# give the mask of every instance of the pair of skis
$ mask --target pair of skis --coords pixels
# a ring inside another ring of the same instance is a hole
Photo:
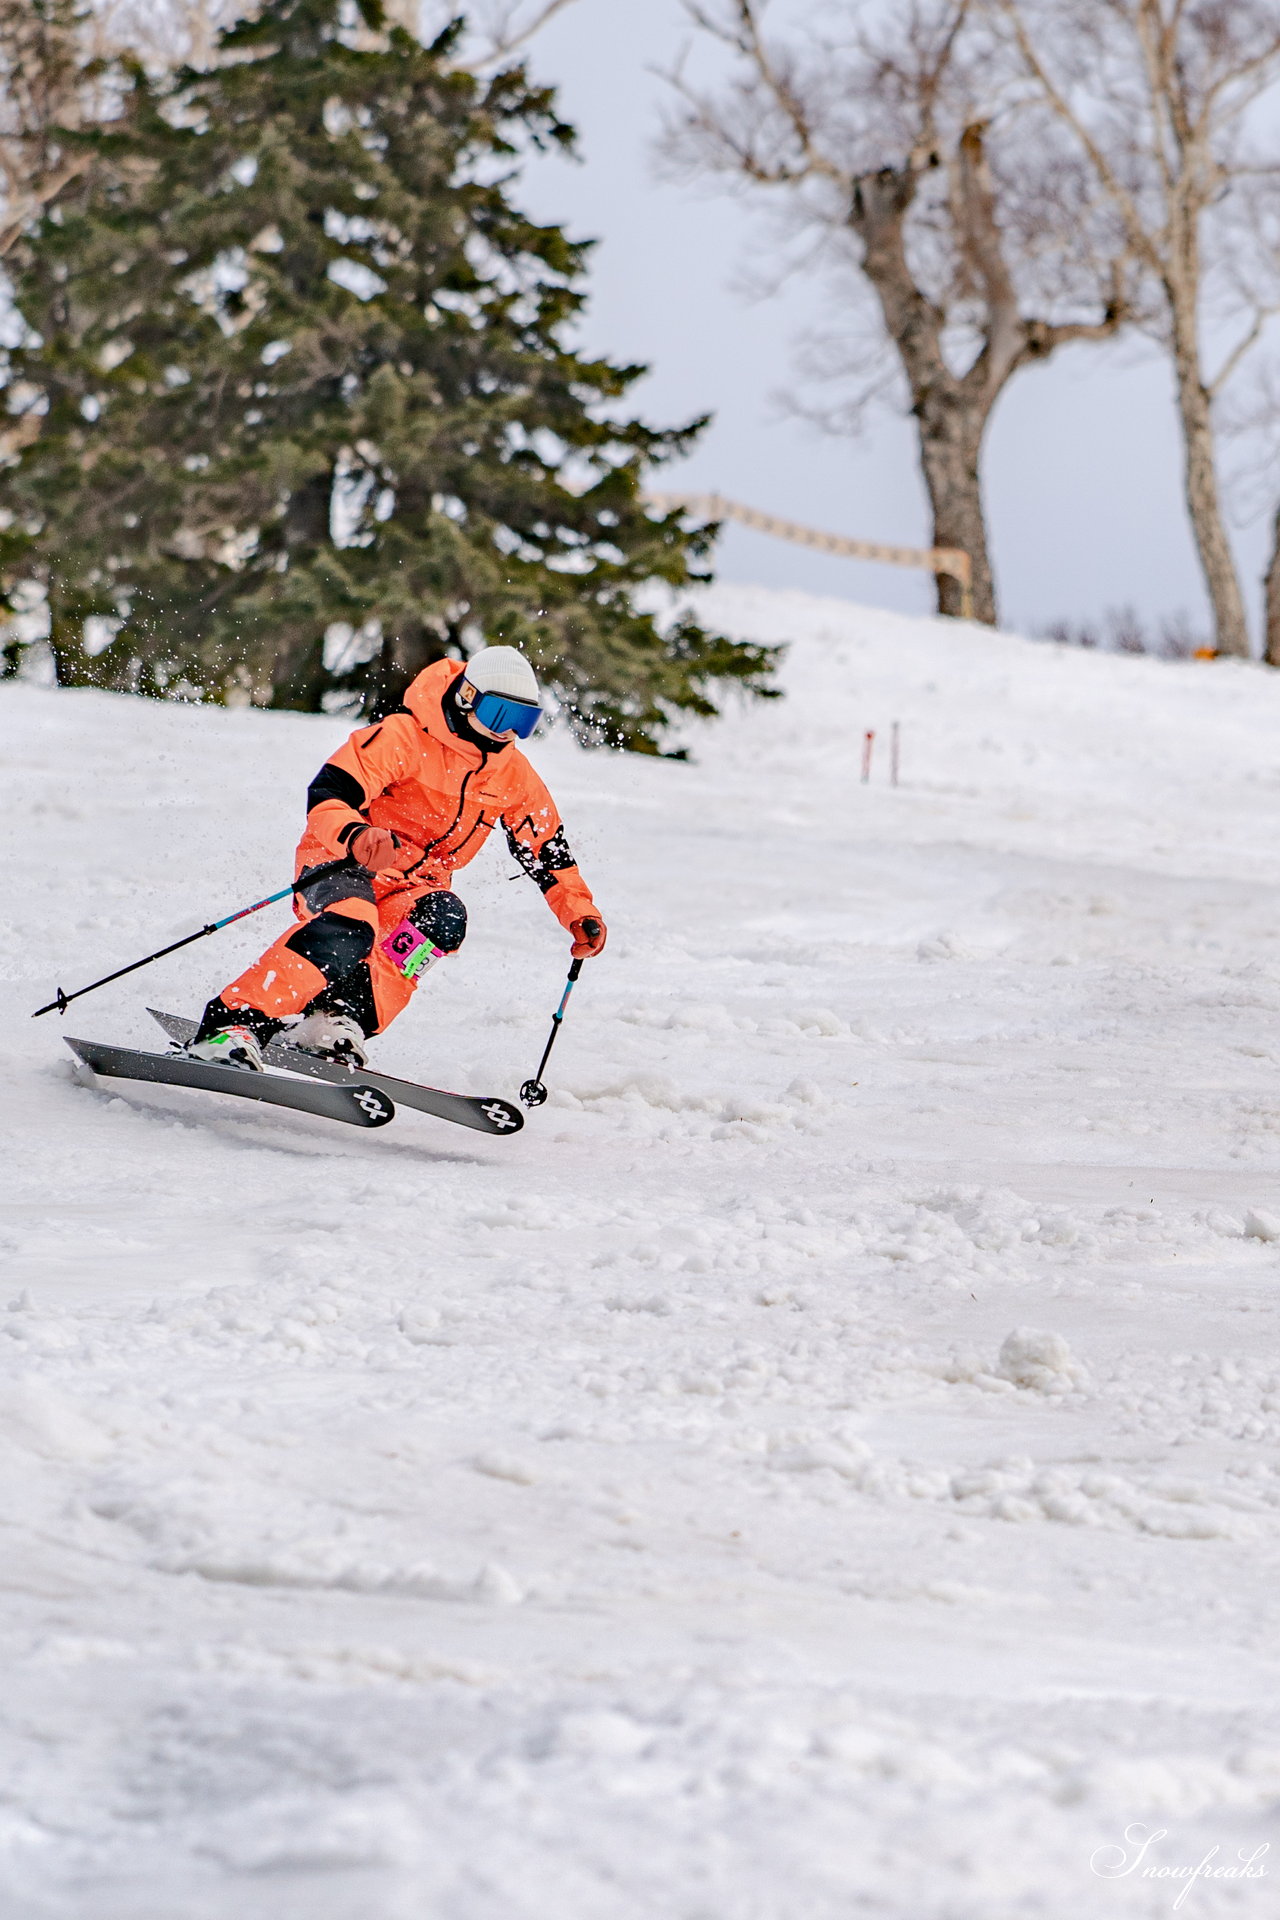
[[[366,1128],[385,1126],[395,1117],[396,1102],[487,1134],[509,1135],[523,1128],[523,1116],[518,1107],[497,1097],[472,1097],[427,1087],[367,1069],[352,1070],[289,1046],[283,1038],[272,1041],[263,1052],[267,1063],[283,1072],[256,1072],[185,1058],[181,1053],[155,1054],[67,1036],[67,1043],[79,1060],[96,1075],[195,1088],[251,1099]],[[194,1036],[198,1025],[187,1018],[147,1009],[162,1028],[179,1046]]]

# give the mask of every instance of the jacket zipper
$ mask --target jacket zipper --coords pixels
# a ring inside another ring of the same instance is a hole
[[[416,871],[419,866],[448,839],[457,828],[462,818],[465,806],[465,797],[470,780],[475,772],[483,770],[485,761],[482,756],[481,769],[468,769],[460,786],[458,807],[453,821],[447,830],[423,848],[423,858],[410,872]],[[474,827],[454,852],[460,851],[474,834]]]

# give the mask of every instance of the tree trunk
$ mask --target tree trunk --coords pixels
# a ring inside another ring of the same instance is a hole
[[[1280,667],[1280,508],[1278,508],[1274,525],[1273,551],[1264,582],[1265,599],[1264,604],[1265,623],[1264,644],[1265,658],[1268,664]]]
[[[269,630],[270,638],[254,647],[250,665],[256,679],[270,682],[270,707],[298,711],[318,711],[326,682],[322,661],[323,637],[310,610],[292,609],[278,613]],[[282,533],[284,551],[288,556],[297,550],[303,563],[329,542],[333,473],[327,466],[307,477],[291,492],[285,510]]]
[[[972,572],[972,619],[995,626],[997,612],[981,489],[980,458],[987,416],[952,393],[919,395],[913,410],[918,424],[921,467],[931,506],[934,546],[960,549],[969,554]],[[936,575],[938,613],[960,618],[965,612],[962,584],[950,574]]]
[[[864,271],[879,301],[887,331],[897,352],[912,395],[912,411],[917,422],[921,466],[932,509],[934,544],[962,549],[970,555],[973,578],[973,618],[995,625],[996,610],[979,478],[980,443],[996,392],[951,372],[942,349],[945,314],[917,284],[906,255],[904,223],[917,191],[918,173],[907,167],[881,170],[856,181],[849,223],[862,242]],[[959,617],[964,610],[961,585],[952,576],[937,574],[938,612]]]
[[[439,634],[425,623],[406,619],[397,623],[395,630],[386,636],[381,653],[359,672],[365,688],[365,711],[371,719],[380,718],[401,706],[407,686],[425,667],[446,655],[447,649]]]
[[[1223,520],[1215,457],[1215,442],[1210,395],[1201,378],[1195,320],[1179,314],[1176,290],[1168,289],[1173,313],[1174,355],[1179,411],[1183,430],[1186,497],[1192,528],[1213,613],[1216,652],[1248,659],[1251,651],[1243,598],[1235,562]]]
[[[283,529],[283,543],[287,553],[295,548],[310,550],[324,546],[330,538],[330,520],[334,481],[333,469],[327,465],[306,478],[290,493],[285,509]]]
[[[321,710],[321,699],[328,686],[328,679],[323,666],[323,635],[302,631],[278,644],[272,667],[270,707],[274,709],[314,713]]]
[[[61,688],[77,687],[93,683],[92,663],[82,650],[83,621],[77,610],[72,612],[60,604],[60,596],[52,591],[49,596],[50,627],[47,644],[53,661],[56,685]]]

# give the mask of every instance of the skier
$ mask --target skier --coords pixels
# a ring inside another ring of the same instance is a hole
[[[404,706],[380,722],[357,730],[320,770],[308,790],[307,826],[297,850],[295,912],[302,925],[279,937],[260,958],[210,1001],[187,1054],[261,1072],[263,1049],[290,1018],[301,1016],[288,1035],[290,1045],[351,1067],[366,1065],[365,1042],[403,1011],[426,970],[462,946],[467,910],[450,885],[454,871],[474,858],[494,826],[503,826],[512,853],[573,939],[573,957],[598,955],[607,931],[569,850],[554,801],[514,741],[529,738],[542,712],[532,667],[514,647],[480,649],[466,664],[444,659],[423,670],[407,688]],[[351,865],[307,883],[307,874],[346,856]]]

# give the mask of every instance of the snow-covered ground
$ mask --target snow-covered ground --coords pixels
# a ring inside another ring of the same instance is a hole
[[[346,728],[326,718],[211,711],[0,685],[8,910],[0,928],[5,1110],[0,1438],[4,1683],[0,1691],[0,1912],[15,1920],[926,1920],[1276,1914],[1280,1791],[1280,678],[1257,668],[1104,657],[797,596],[717,589],[708,611],[742,635],[792,640],[785,702],[736,710],[685,765],[535,747],[612,929],[608,955],[587,967],[551,1065],[552,1100],[515,1140],[482,1139],[408,1112],[370,1135],[197,1094],[76,1081],[47,999],[286,881],[307,777]],[[540,898],[495,843],[463,878],[473,934],[377,1051],[388,1070],[510,1095],[536,1063],[568,954]],[[65,1031],[153,1046],[146,1002],[192,1012],[284,923],[277,908],[75,1006]],[[902,786],[887,785],[887,727],[902,723]],[[857,778],[863,728],[878,731],[873,783]]]

